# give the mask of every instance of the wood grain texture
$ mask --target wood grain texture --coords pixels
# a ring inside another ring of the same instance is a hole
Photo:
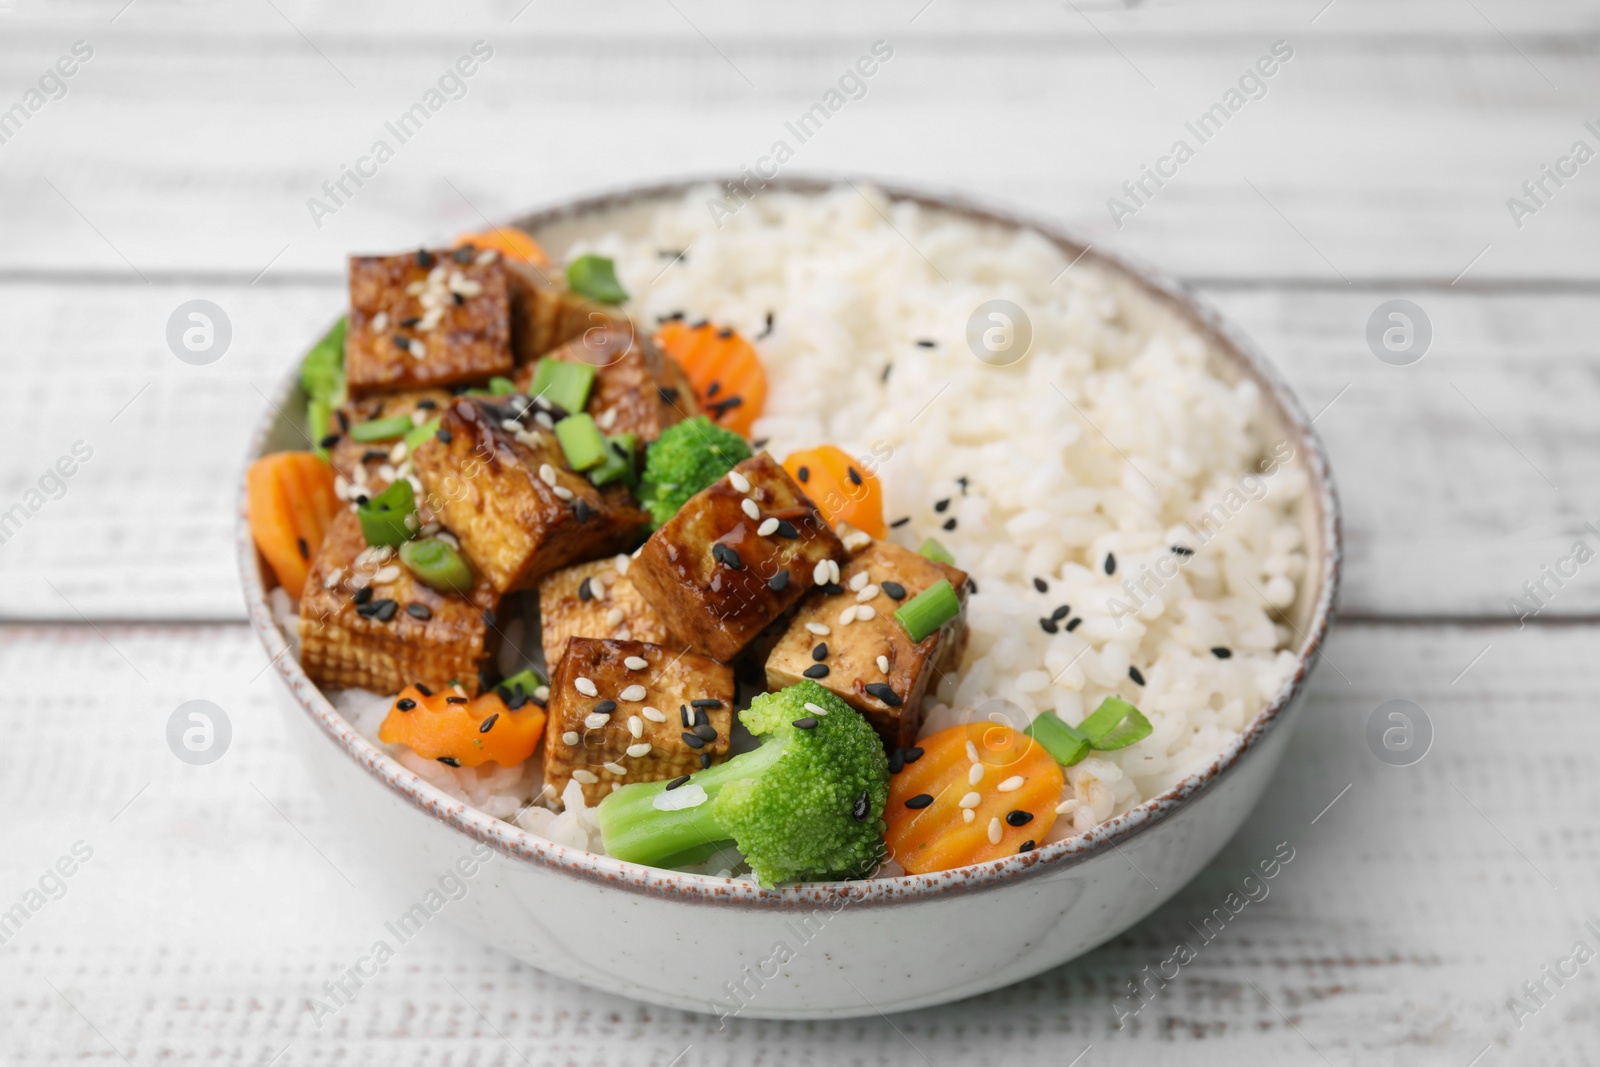
[[[1347,625],[1336,636],[1324,665],[1285,761],[1258,812],[1212,866],[1146,922],[1082,959],[1009,989],[940,1009],[840,1023],[717,1022],[588,991],[430,926],[320,1029],[305,1002],[367,950],[414,887],[389,884],[318,800],[287,741],[254,636],[241,626],[0,629],[0,673],[13,678],[74,677],[71,691],[46,689],[14,721],[0,761],[0,844],[8,856],[0,903],[8,907],[78,840],[94,855],[0,952],[0,1053],[10,1062],[115,1061],[110,1045],[136,1063],[186,1056],[267,1065],[336,1062],[663,1065],[688,1047],[682,1064],[1066,1063],[1092,1043],[1084,1062],[1317,1063],[1461,1064],[1489,1046],[1495,1063],[1582,1062],[1600,995],[1591,977],[1571,982],[1519,1030],[1505,1002],[1580,938],[1594,910],[1600,843],[1592,818],[1600,793],[1584,754],[1600,743],[1592,702],[1596,627],[1545,628],[1536,640],[1509,627],[1429,628]],[[1362,730],[1374,708],[1393,697],[1420,704],[1437,731],[1431,752],[1411,768],[1384,766],[1367,749]],[[231,749],[209,768],[182,764],[166,749],[165,722],[178,704],[198,697],[222,705],[233,726]],[[1127,987],[1184,941],[1197,955],[1135,1015]],[[1235,892],[1260,898],[1204,936],[1196,929]],[[1264,884],[1243,881],[1285,841],[1294,857]],[[1492,650],[1451,684],[1486,643]]]

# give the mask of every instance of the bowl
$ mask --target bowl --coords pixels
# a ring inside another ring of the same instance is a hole
[[[587,985],[663,1006],[730,1017],[801,1019],[872,1015],[939,1004],[1005,986],[1072,959],[1132,926],[1184,886],[1236,832],[1260,797],[1287,745],[1314,661],[1330,626],[1340,569],[1340,517],[1325,452],[1295,399],[1250,343],[1210,308],[1171,280],[1103,251],[1045,221],[974,204],[963,197],[872,182],[889,197],[990,224],[1028,228],[1105,271],[1121,295],[1158,320],[1186,324],[1209,342],[1217,374],[1258,383],[1270,423],[1290,442],[1309,483],[1301,518],[1308,554],[1307,575],[1289,620],[1299,637],[1294,673],[1249,726],[1205,767],[1167,791],[1083,834],[1021,855],[945,872],[862,882],[821,882],[764,890],[745,882],[646,868],[553,843],[468,807],[426,783],[357,732],[305,676],[273,624],[260,560],[248,534],[243,489],[239,493],[237,547],[249,617],[271,658],[283,704],[314,780],[369,855],[395,883],[432,883],[456,871],[467,887],[457,900],[433,894],[406,913],[419,925],[436,912],[524,962]],[[556,205],[513,221],[554,249],[583,233],[635,225],[657,204],[724,177],[631,187]],[[281,412],[304,410],[293,372],[278,389],[252,442],[250,457],[305,442]],[[769,187],[799,193],[819,193],[849,178],[776,179]]]

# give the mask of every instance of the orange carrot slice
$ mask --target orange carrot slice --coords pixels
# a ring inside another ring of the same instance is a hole
[[[664,324],[654,337],[655,342],[680,365],[690,382],[702,410],[716,423],[747,437],[764,407],[768,391],[766,373],[754,346],[731,327],[717,327],[709,323],[690,325],[680,319]]]
[[[989,721],[951,727],[918,742],[924,754],[892,778],[885,813],[887,846],[892,856],[911,874],[945,870],[1015,854],[1035,847],[1052,828],[1064,783],[1061,767],[1036,741],[1019,731]],[[973,820],[966,820],[962,800],[976,794]],[[983,769],[975,785],[970,778],[974,765]]]
[[[828,444],[790,454],[784,461],[784,469],[798,481],[829,523],[836,526],[843,520],[876,538],[884,537],[886,532],[880,483],[873,473],[838,447]]]
[[[509,259],[530,263],[540,267],[550,266],[548,256],[539,244],[526,232],[512,227],[498,226],[481,232],[464,234],[457,238],[455,246],[471,245],[479,250],[494,249]]]
[[[281,585],[297,599],[302,593],[312,561],[339,505],[334,489],[334,472],[328,463],[311,452],[282,452],[269,455],[254,462],[247,471],[247,496],[249,523],[253,539]]]
[[[492,761],[508,768],[522,763],[534,753],[542,736],[547,713],[530,700],[513,712],[495,690],[468,701],[452,690],[427,694],[415,686],[403,688],[379,729],[379,739],[385,743],[405,745],[424,758],[470,768]]]

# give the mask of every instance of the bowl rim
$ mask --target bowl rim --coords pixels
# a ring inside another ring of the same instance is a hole
[[[452,828],[520,862],[635,893],[699,904],[713,903],[766,910],[801,910],[846,904],[883,905],[995,888],[1028,876],[1071,868],[1107,853],[1205,795],[1262,742],[1304,690],[1333,619],[1342,562],[1340,507],[1325,449],[1294,395],[1252,341],[1183,283],[1122,252],[1108,252],[1067,227],[955,191],[852,174],[788,175],[765,181],[761,190],[815,195],[846,185],[870,185],[893,202],[907,201],[981,222],[1034,231],[1068,254],[1074,253],[1138,288],[1210,339],[1218,354],[1259,385],[1300,453],[1296,457],[1311,478],[1310,495],[1320,514],[1320,593],[1309,617],[1293,673],[1247,727],[1203,767],[1160,794],[1084,833],[1024,853],[948,871],[860,881],[808,882],[768,890],[744,881],[646,867],[549,841],[450,797],[407,769],[356,730],[306,676],[273,621],[257,553],[249,533],[243,476],[237,490],[236,547],[250,623],[265,647],[278,678],[306,714],[345,754],[405,802]],[[559,198],[510,222],[534,229],[645,202],[671,200],[706,186],[722,189],[741,180],[737,175],[702,175],[624,185],[586,196]],[[297,365],[279,383],[251,437],[245,464],[259,457],[298,383]]]

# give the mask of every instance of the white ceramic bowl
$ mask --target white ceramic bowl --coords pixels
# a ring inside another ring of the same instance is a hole
[[[1222,376],[1252,378],[1310,481],[1303,523],[1310,560],[1294,623],[1302,637],[1295,674],[1247,730],[1199,774],[1083,835],[1009,858],[947,872],[865,882],[812,883],[769,892],[744,883],[642,867],[551,843],[454,801],[398,764],[342,718],[287,654],[265,601],[261,564],[249,537],[240,488],[238,550],[250,619],[272,658],[284,701],[316,780],[341,816],[398,879],[435,880],[480,841],[504,856],[475,876],[470,894],[447,909],[450,920],[534,966],[601,989],[679,1009],[767,1018],[835,1018],[911,1009],[967,997],[1018,981],[1080,955],[1138,922],[1186,883],[1241,826],[1284,753],[1311,666],[1330,625],[1340,566],[1339,510],[1322,447],[1293,397],[1246,340],[1173,282],[1096,249],[1046,223],[974,206],[959,198],[877,185],[889,195],[989,223],[1028,227],[1113,275],[1126,298],[1188,325],[1210,341]],[[634,226],[651,206],[712,178],[620,191],[561,205],[517,220],[547,246],[560,249],[579,233]],[[303,445],[304,437],[277,413],[303,410],[292,374],[273,399],[249,455]],[[784,179],[775,187],[815,193],[843,179]]]

